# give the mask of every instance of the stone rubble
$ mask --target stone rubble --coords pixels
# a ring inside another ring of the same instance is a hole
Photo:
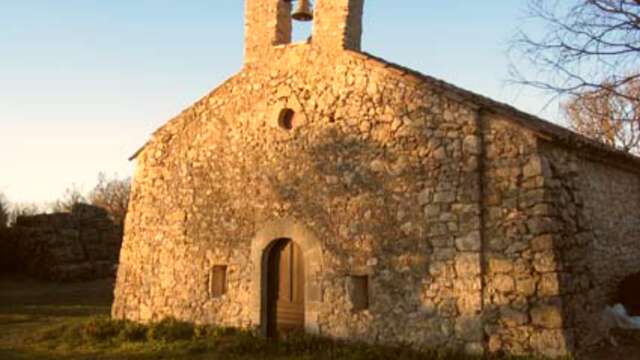
[[[2,231],[0,242],[7,252],[2,262],[4,270],[23,274],[46,280],[63,281],[74,281],[95,279],[114,276],[122,238],[122,230],[110,220],[106,211],[97,207],[76,203],[70,213],[60,213],[18,217],[15,225]]]

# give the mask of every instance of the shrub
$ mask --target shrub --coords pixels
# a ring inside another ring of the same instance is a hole
[[[121,333],[125,326],[125,321],[113,320],[107,317],[102,316],[90,319],[82,328],[82,332],[85,337],[90,340],[105,341],[110,340],[116,337]]]
[[[159,343],[144,345],[156,349],[171,349],[189,355],[203,354],[211,351],[220,358],[259,358],[314,359],[385,360],[508,360],[529,360],[540,359],[535,357],[510,357],[502,355],[492,355],[485,357],[467,355],[444,349],[425,349],[421,351],[414,350],[409,346],[386,346],[347,342],[301,333],[291,333],[283,337],[278,341],[272,341],[260,336],[256,330],[242,330],[234,328],[201,325],[197,326],[171,318],[147,326],[124,320],[115,320],[102,316],[93,318],[83,323],[75,322],[49,328],[40,334],[39,341],[73,348],[83,345],[83,341],[98,341],[109,346],[121,347],[127,345],[123,342],[140,342],[151,340]]]
[[[281,343],[279,344],[284,351],[288,353],[300,355],[332,351],[336,347],[337,343],[333,340],[308,334],[303,332],[293,332],[284,337]]]
[[[223,337],[230,336],[236,333],[238,331],[234,328],[217,326],[213,325],[197,325],[194,329],[194,337],[198,339],[219,339]]]
[[[252,331],[237,330],[228,340],[219,345],[219,349],[221,353],[226,354],[239,355],[262,354],[268,353],[269,348],[267,340],[263,337],[257,335],[256,332]]]
[[[0,229],[1,229],[7,226],[9,222],[9,218],[10,214],[9,205],[4,196],[1,192],[0,194]]]
[[[127,321],[123,328],[121,330],[119,335],[119,339],[123,341],[134,342],[141,342],[147,340],[147,327],[143,325],[132,322]]]
[[[20,203],[16,204],[13,204],[9,213],[9,225],[12,226],[16,225],[18,218],[28,216],[33,216],[42,213],[41,209],[37,205],[33,204],[25,203]]]
[[[167,318],[159,322],[150,325],[147,335],[150,340],[168,342],[183,340],[189,340],[193,338],[195,334],[195,328],[193,324],[185,322],[179,321],[173,318]]]
[[[88,199],[91,204],[102,208],[106,210],[116,225],[123,226],[127,211],[131,186],[131,178],[120,179],[116,176],[109,178],[104,173],[100,173],[98,179],[98,183],[90,193]]]
[[[209,326],[203,325],[199,325],[194,327],[194,337],[199,339],[206,338],[210,336],[213,330],[213,328]]]
[[[78,186],[74,184],[70,187],[66,189],[62,197],[49,206],[51,211],[55,213],[68,213],[72,211],[74,205],[88,203],[85,197],[82,193]]]

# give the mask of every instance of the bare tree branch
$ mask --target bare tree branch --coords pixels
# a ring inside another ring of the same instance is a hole
[[[5,227],[8,226],[9,222],[10,210],[9,205],[6,199],[3,194],[0,193],[0,229]]]
[[[51,211],[56,213],[67,212],[71,212],[74,205],[81,203],[86,203],[87,201],[85,197],[77,186],[75,184],[65,190],[63,197],[51,205]]]
[[[546,32],[538,37],[521,30],[514,38],[510,51],[511,59],[519,59],[512,66],[511,72],[513,82],[537,88],[560,97],[575,96],[602,89],[606,83],[607,92],[631,102],[636,101],[625,88],[640,76],[640,1],[632,0],[574,0],[570,2],[566,0],[529,0],[528,12],[532,18],[544,24]],[[536,69],[536,74],[529,74],[525,69]]]
[[[563,104],[563,108],[572,128],[580,133],[609,145],[631,153],[640,154],[640,100],[632,101],[628,99],[640,99],[640,79],[627,84],[622,90],[626,96],[618,96],[607,83],[603,83],[600,89],[583,93],[578,96],[573,96]]]
[[[89,202],[93,205],[101,207],[107,211],[114,222],[119,225],[124,225],[125,219],[128,207],[131,182],[130,178],[120,179],[116,177],[108,178],[104,173],[100,173],[98,183],[89,195]]]
[[[9,223],[11,226],[15,225],[19,217],[26,216],[32,216],[41,213],[41,209],[35,204],[31,203],[18,203],[11,206],[11,210],[9,214]]]

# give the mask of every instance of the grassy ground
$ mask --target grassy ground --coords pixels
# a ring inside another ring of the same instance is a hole
[[[249,332],[209,327],[194,327],[189,324],[170,321],[145,327],[130,323],[108,320],[111,298],[111,281],[105,281],[77,284],[59,284],[41,283],[30,280],[0,279],[0,360],[25,359],[241,359],[271,359],[275,360],[298,359],[468,359],[462,356],[415,353],[406,349],[381,348],[362,345],[345,345],[325,340],[298,336],[279,343],[269,342]]]
[[[364,360],[385,359],[466,360],[475,359],[469,356],[431,352],[418,353],[405,348],[390,348],[353,344],[342,344],[323,339],[298,336],[276,343],[267,341],[249,332],[209,327],[195,327],[189,324],[170,321],[145,327],[130,323],[113,321],[108,318],[112,296],[112,282],[106,280],[77,284],[62,284],[42,283],[26,279],[0,279],[0,360],[35,359],[130,359],[134,360],[153,359],[255,359],[276,360],[299,359],[360,359]]]

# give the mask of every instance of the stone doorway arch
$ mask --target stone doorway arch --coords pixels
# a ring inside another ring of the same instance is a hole
[[[252,322],[260,327],[261,333],[266,336],[268,332],[267,326],[269,322],[268,315],[268,256],[273,246],[283,239],[290,239],[299,246],[304,260],[304,328],[307,333],[319,334],[318,313],[321,303],[320,277],[322,269],[322,255],[320,243],[314,235],[303,225],[296,221],[288,219],[282,219],[260,225],[251,245],[251,262],[253,266],[251,297],[251,312]]]
[[[267,296],[266,310],[267,314],[266,328],[268,337],[276,338],[285,334],[304,330],[304,258],[300,247],[290,239],[279,239],[271,244],[265,252],[265,257],[267,272],[266,290]]]

